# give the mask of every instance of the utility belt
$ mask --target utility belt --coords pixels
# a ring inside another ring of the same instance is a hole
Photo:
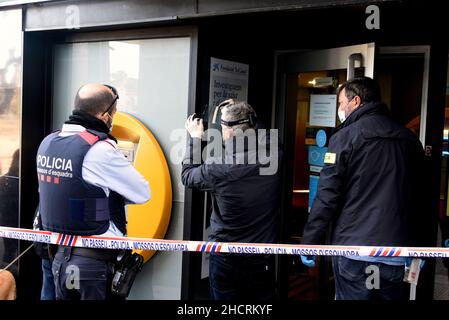
[[[105,249],[88,248],[76,247],[58,246],[57,251],[62,254],[81,256],[90,258],[98,260],[106,261],[114,263],[117,261],[117,257],[120,251],[119,250]]]
[[[64,246],[58,246],[57,251],[59,253],[68,261],[72,255],[86,257],[107,262],[113,264],[113,275],[111,287],[112,293],[121,297],[126,298],[129,294],[131,288],[138,272],[140,272],[143,266],[144,260],[142,256],[129,250],[98,249],[92,248],[70,247]]]

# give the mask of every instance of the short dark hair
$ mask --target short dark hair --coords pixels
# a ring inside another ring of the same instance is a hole
[[[111,93],[106,90],[102,90],[97,92],[86,98],[81,98],[79,94],[80,90],[84,87],[81,87],[77,92],[74,103],[74,109],[76,110],[85,112],[94,115],[103,112],[107,109],[111,102],[112,97]]]
[[[345,89],[345,95],[348,100],[352,100],[355,96],[359,96],[361,100],[361,104],[372,102],[377,102],[381,99],[379,86],[377,82],[371,78],[367,77],[357,77],[348,80],[341,85],[338,90],[338,96],[342,90]]]

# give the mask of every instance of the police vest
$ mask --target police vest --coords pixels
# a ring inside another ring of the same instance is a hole
[[[87,183],[82,176],[82,165],[86,154],[94,144],[107,138],[106,134],[91,130],[87,130],[80,133],[64,137],[58,136],[59,132],[52,133],[43,140],[38,150],[37,159],[37,172],[39,181],[40,211],[43,229],[66,234],[81,235],[97,235],[108,231],[111,219],[123,234],[126,234],[126,219],[123,196],[111,191],[108,198],[102,188]]]

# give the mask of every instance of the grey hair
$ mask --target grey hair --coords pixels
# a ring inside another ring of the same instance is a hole
[[[252,107],[246,102],[232,99],[228,105],[224,106],[221,112],[222,113],[221,118],[225,121],[234,121],[249,118],[250,115],[256,116],[256,113]],[[258,125],[251,126],[248,122],[243,124],[236,125],[231,127],[235,134],[237,130],[244,131],[251,128],[256,129]]]

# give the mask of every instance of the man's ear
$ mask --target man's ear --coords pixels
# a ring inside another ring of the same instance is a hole
[[[102,121],[106,123],[108,119],[107,113],[99,113],[96,115],[96,119],[97,118]]]
[[[356,102],[357,107],[361,105],[361,100],[360,96],[355,96],[354,99],[355,104]]]

